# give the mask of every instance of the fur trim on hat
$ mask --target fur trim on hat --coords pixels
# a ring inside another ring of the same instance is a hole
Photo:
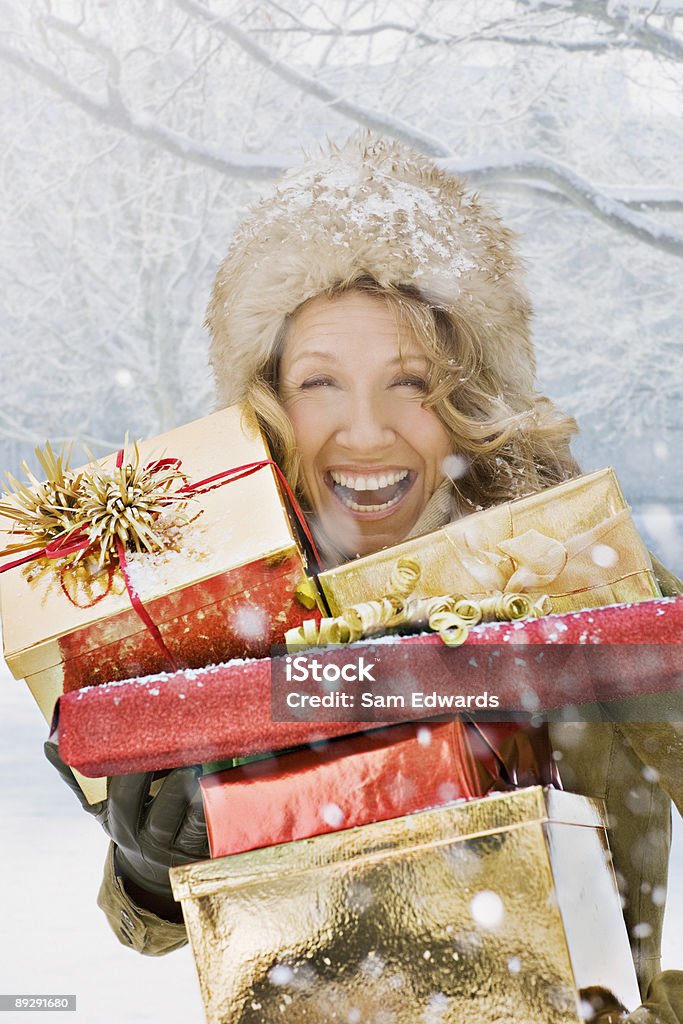
[[[369,275],[381,285],[413,286],[428,300],[469,323],[483,341],[484,356],[505,389],[528,391],[533,385],[535,366],[529,331],[530,305],[521,277],[521,267],[513,250],[513,234],[460,180],[438,169],[431,160],[400,144],[364,134],[285,175],[273,192],[254,206],[238,230],[216,277],[206,322],[211,334],[211,360],[216,378],[219,405],[229,405],[244,399],[249,382],[268,363],[283,319],[305,301],[355,276]]]

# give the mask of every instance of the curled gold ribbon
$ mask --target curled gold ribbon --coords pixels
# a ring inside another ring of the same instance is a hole
[[[317,602],[317,595],[316,588],[312,581],[305,577],[298,584],[295,589],[295,597],[303,606],[309,610],[315,609]]]
[[[457,614],[451,611],[442,611],[437,613],[429,620],[429,625],[431,629],[438,633],[442,641],[448,646],[459,646],[465,643],[469,632],[469,627]]]
[[[405,601],[414,590],[421,576],[421,566],[417,559],[406,556],[399,558],[392,572],[385,597],[390,601],[394,603],[397,609],[403,606]]]
[[[288,630],[284,638],[288,650],[299,650],[303,647],[321,647],[330,644],[345,644],[390,632],[411,631],[427,628],[437,633],[447,646],[458,646],[465,642],[470,628],[482,622],[513,621],[545,615],[551,611],[551,600],[546,594],[537,599],[522,593],[497,593],[476,599],[460,594],[411,599],[409,595],[417,584],[422,569],[416,559],[401,558],[393,569],[385,597],[348,607],[340,616],[322,619],[319,625],[313,620],[306,620],[302,626]]]

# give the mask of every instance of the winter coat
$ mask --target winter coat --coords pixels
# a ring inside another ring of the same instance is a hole
[[[624,903],[624,913],[642,994],[655,1016],[644,1016],[642,1007],[627,1019],[634,1024],[683,1024],[683,971],[660,972],[660,948],[671,832],[671,800],[683,815],[683,727],[683,693],[642,698],[632,706],[635,715],[644,710],[647,721],[609,721],[608,706],[594,708],[594,721],[550,724],[551,742],[558,755],[564,788],[605,801],[610,822],[609,839],[615,868]],[[115,876],[112,851],[109,852],[98,902],[120,941],[147,955],[162,955],[179,947],[187,941],[184,925],[168,922],[137,906],[128,896],[120,879]],[[655,561],[658,579],[665,597],[683,593],[683,585]],[[675,721],[666,721],[669,712],[675,712]]]

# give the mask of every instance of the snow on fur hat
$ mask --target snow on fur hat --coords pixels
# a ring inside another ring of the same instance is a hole
[[[210,353],[221,407],[243,400],[249,384],[270,359],[284,318],[307,300],[336,285],[359,276],[372,276],[380,285],[413,286],[428,301],[469,324],[481,340],[484,359],[504,390],[527,391],[533,387],[535,365],[529,330],[530,305],[513,248],[513,234],[459,179],[440,170],[432,161],[405,146],[363,133],[340,147],[332,145],[326,154],[285,175],[272,193],[256,204],[238,229],[216,277],[206,322],[211,334]]]

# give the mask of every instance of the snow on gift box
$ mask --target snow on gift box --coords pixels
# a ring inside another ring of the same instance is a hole
[[[342,734],[370,729],[384,722],[432,717],[435,707],[411,708],[410,691],[418,688],[446,695],[476,695],[493,689],[500,701],[496,716],[507,711],[534,712],[571,705],[628,698],[641,693],[670,692],[683,686],[683,598],[668,598],[515,622],[484,624],[472,629],[464,646],[449,648],[435,635],[391,637],[316,653],[323,664],[339,664],[362,653],[382,667],[375,679],[408,679],[405,708],[376,707],[360,715],[358,707],[318,709],[304,721],[294,708],[274,720],[273,659],[235,661],[203,669],[115,683],[69,693],[60,700],[59,751],[66,762],[88,775],[129,773],[218,760],[283,749]],[[322,684],[309,679],[306,691],[323,693]],[[553,655],[563,673],[553,672]]]
[[[27,540],[27,520],[43,516],[26,563],[0,572],[0,594],[5,656],[13,675],[25,678],[48,722],[58,696],[81,687],[171,668],[201,666],[233,656],[265,655],[286,630],[310,614],[295,595],[306,567],[264,443],[249,414],[235,406],[176,429],[73,472],[48,447],[41,460],[53,483],[20,488],[4,502],[6,543],[0,570],[16,560]],[[121,543],[115,520],[105,518],[113,505],[117,508],[124,526],[137,545]],[[43,500],[51,489],[58,522],[46,525]]]
[[[534,787],[441,807],[369,825],[171,869],[173,892],[182,903],[209,1024],[291,1024],[305,1020],[373,1021],[386,1018],[401,1024],[419,1021],[505,1021],[509,1024],[575,1024],[594,1016],[592,998],[599,995],[603,1009],[633,1009],[640,1000],[614,874],[607,855],[606,822],[601,802],[563,792]]]

